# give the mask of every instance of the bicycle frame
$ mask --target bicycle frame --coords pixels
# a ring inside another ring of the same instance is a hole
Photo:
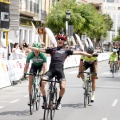
[[[111,70],[112,74],[112,77],[114,77],[114,73],[118,71],[118,62],[116,61],[112,61],[111,63],[110,61],[110,65],[112,72]]]
[[[91,99],[92,86],[91,77],[92,73],[90,72],[80,72],[83,73],[87,74],[85,81],[84,95],[84,106],[86,109],[86,105],[90,103]]]
[[[37,74],[31,73],[27,73],[27,75],[33,75],[34,76],[33,81],[31,92],[30,99],[30,114],[32,115],[34,108],[35,103],[36,105],[36,110],[38,110],[39,109],[40,101],[41,94],[39,88],[39,83],[37,79],[40,79],[39,78],[39,76],[42,76],[38,73],[40,72],[38,70]],[[38,78],[37,78],[37,77],[38,77]]]
[[[49,115],[50,116],[50,120],[53,120],[55,113],[57,101],[57,90],[56,83],[60,83],[62,81],[58,81],[56,77],[54,78],[56,79],[46,80],[42,80],[45,81],[49,82],[48,90],[47,93],[48,93],[47,96],[47,103],[48,105],[46,109],[44,109],[44,113],[43,120],[48,120]]]

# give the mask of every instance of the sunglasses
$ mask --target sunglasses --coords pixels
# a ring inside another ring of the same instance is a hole
[[[59,38],[56,40],[60,40],[64,41],[64,39],[63,38]]]

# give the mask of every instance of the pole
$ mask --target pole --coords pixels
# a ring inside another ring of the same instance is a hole
[[[68,35],[68,20],[66,20],[66,34],[68,46],[70,47],[70,45]]]
[[[8,46],[8,31],[6,31],[6,46]]]

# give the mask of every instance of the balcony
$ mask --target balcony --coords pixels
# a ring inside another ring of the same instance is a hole
[[[41,10],[40,15],[41,22],[44,22],[42,23],[46,22],[46,19],[47,15],[46,11]]]

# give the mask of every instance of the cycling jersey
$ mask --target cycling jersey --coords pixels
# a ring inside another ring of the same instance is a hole
[[[117,61],[118,59],[118,54],[116,52],[114,55],[113,51],[110,55],[109,61],[112,62],[113,61]]]
[[[97,57],[93,57],[81,56],[81,60],[85,61],[90,64],[91,64],[97,61]]]
[[[26,62],[29,63],[31,59],[32,63],[33,64],[37,66],[41,66],[44,62],[47,62],[47,58],[45,54],[40,52],[39,55],[40,56],[35,56],[34,52],[30,52],[27,57]]]
[[[46,53],[49,53],[51,56],[51,60],[50,67],[60,67],[61,68],[62,67],[63,69],[64,61],[66,58],[68,56],[73,54],[73,51],[72,50],[68,50],[67,48],[67,50],[63,48],[58,47],[56,48],[48,48],[46,49]]]
[[[56,48],[50,48],[46,49],[46,53],[49,53],[51,56],[51,61],[49,69],[45,74],[46,77],[47,75],[48,79],[54,78],[52,77],[57,76],[57,79],[60,80],[65,80],[65,75],[63,70],[64,66],[64,62],[67,56],[74,54],[73,53],[73,51],[71,50],[67,50],[63,48],[58,47]]]
[[[94,72],[93,73],[95,72],[94,65],[93,63],[97,61],[97,57],[93,57],[81,56],[81,61],[84,61],[83,66],[86,71],[89,67],[90,68],[90,72]]]

